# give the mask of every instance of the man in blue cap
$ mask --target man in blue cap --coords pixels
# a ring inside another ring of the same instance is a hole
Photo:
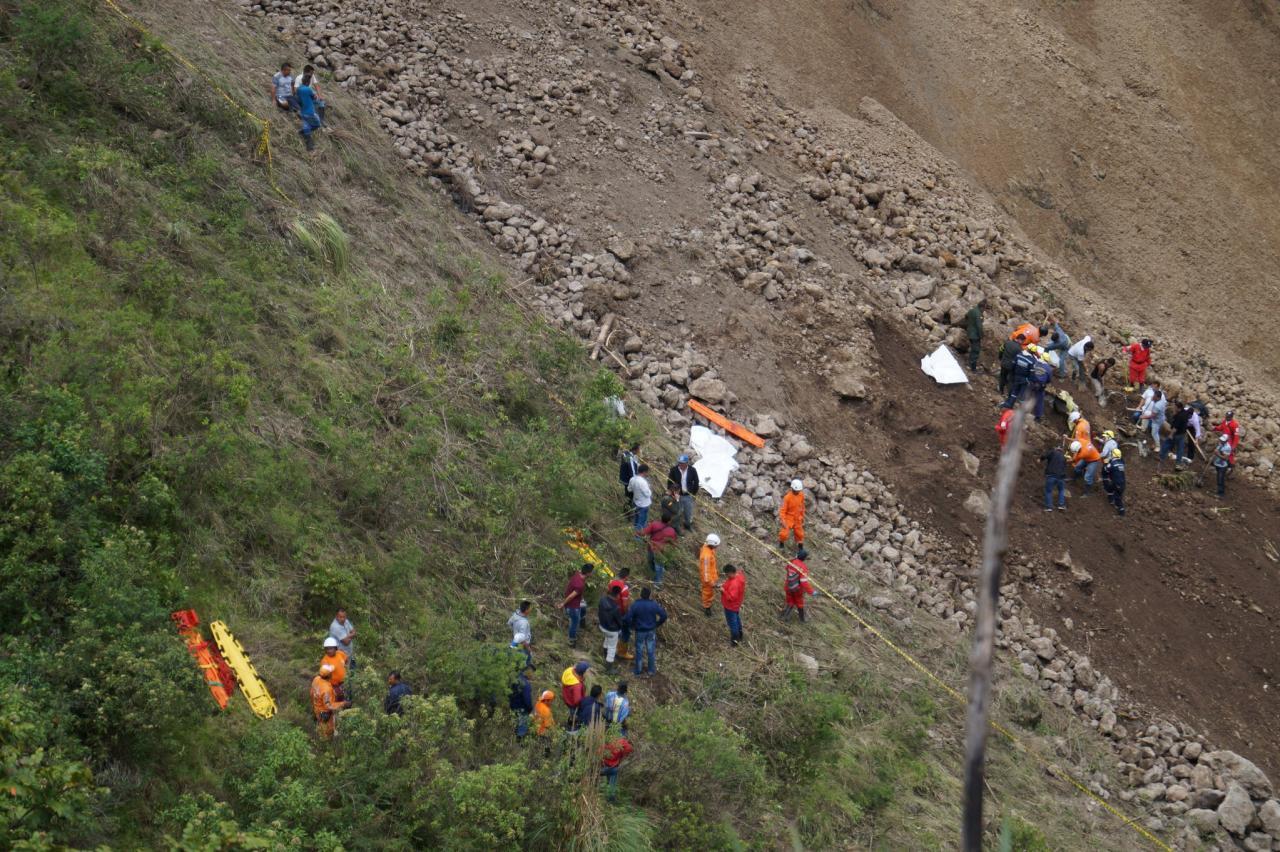
[[[690,463],[690,458],[686,453],[679,456],[677,464],[670,469],[667,483],[670,490],[678,495],[680,512],[677,521],[682,524],[685,531],[692,531],[693,521],[693,500],[699,489],[699,480],[697,471]]]

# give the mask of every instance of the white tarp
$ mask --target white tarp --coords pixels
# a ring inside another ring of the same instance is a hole
[[[968,383],[968,378],[950,350],[945,344],[941,344],[937,349],[921,359],[921,369],[938,383],[945,384]]]
[[[721,497],[727,487],[729,476],[738,466],[735,458],[736,448],[729,440],[700,425],[695,425],[691,427],[690,446],[698,460],[692,465],[698,472],[700,486],[717,499]]]

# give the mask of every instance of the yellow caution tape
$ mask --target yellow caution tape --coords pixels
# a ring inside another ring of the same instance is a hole
[[[239,102],[223,88],[206,72],[173,48],[158,38],[140,21],[126,12],[113,0],[104,0],[106,6],[154,41],[174,59],[200,77],[230,105],[244,116],[261,126],[261,133],[257,148],[257,155],[265,159],[268,182],[272,188],[280,197],[291,205],[296,203],[279,187],[274,176],[269,120],[254,113]]]
[[[565,542],[569,547],[580,555],[584,561],[594,566],[610,578],[614,577],[614,573],[605,560],[598,555],[595,550],[586,543],[584,531],[571,527],[566,527],[563,531],[570,538]]]
[[[209,624],[211,634],[220,652],[235,675],[242,693],[248,702],[253,713],[260,718],[268,719],[274,716],[277,710],[277,705],[255,668],[250,658],[241,645],[222,621],[214,621]]]

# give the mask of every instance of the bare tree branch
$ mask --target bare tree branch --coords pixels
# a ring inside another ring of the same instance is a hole
[[[981,852],[985,749],[989,728],[989,716],[992,688],[992,669],[998,600],[1004,557],[1007,550],[1009,507],[1015,487],[1022,454],[1026,421],[1031,409],[1030,399],[1018,405],[997,469],[996,479],[985,527],[982,565],[976,591],[978,607],[970,660],[970,679],[966,734],[965,799],[963,819],[963,849],[967,852]]]

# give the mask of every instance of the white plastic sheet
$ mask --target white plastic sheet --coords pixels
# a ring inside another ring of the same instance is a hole
[[[692,465],[698,471],[700,486],[716,498],[720,498],[727,487],[729,476],[738,466],[735,446],[725,438],[700,425],[695,425],[691,427],[690,446],[698,460]]]
[[[945,344],[941,344],[936,350],[921,359],[921,369],[940,384],[947,384],[968,383],[968,379],[952,352]]]

